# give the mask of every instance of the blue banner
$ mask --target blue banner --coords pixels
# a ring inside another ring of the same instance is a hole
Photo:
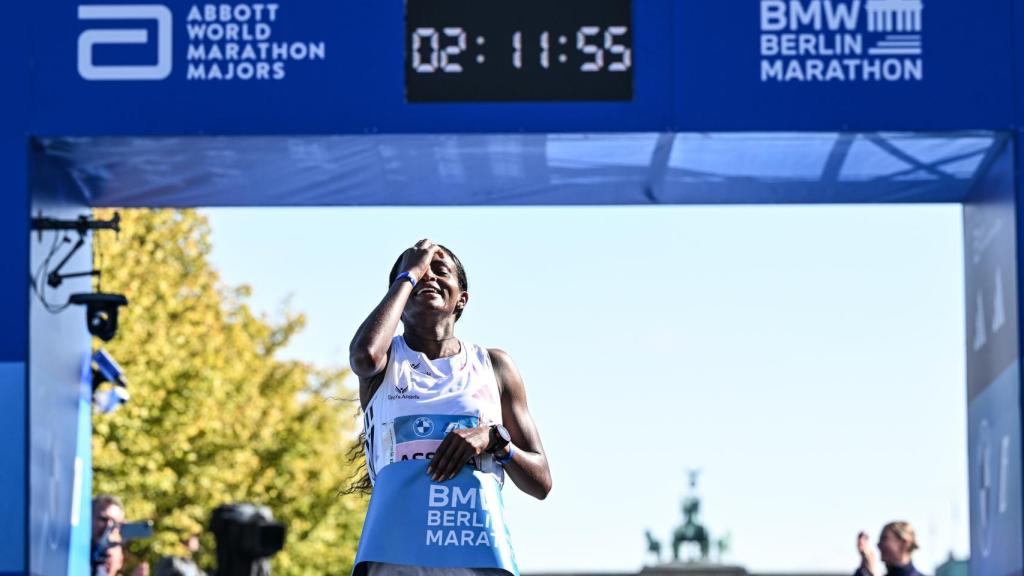
[[[772,130],[917,130],[1008,129],[1014,125],[1013,11],[1010,0],[687,0],[568,0],[565,19],[524,0],[507,14],[462,10],[458,0],[435,0],[438,9],[409,15],[405,1],[268,3],[118,2],[63,2],[12,4],[7,19],[32,22],[34,75],[28,86],[30,132],[41,135],[320,134]],[[431,99],[458,92],[460,101],[418,101],[416,87],[429,75]],[[558,78],[578,78],[565,95]],[[604,27],[579,25],[604,18]],[[496,84],[517,89],[494,93]]]
[[[368,561],[438,568],[497,568],[518,576],[518,570],[505,517],[500,485],[493,475],[475,471],[466,466],[454,479],[444,482],[433,482],[426,472],[427,462],[420,460],[389,464],[378,474],[364,524],[353,574],[358,576],[366,573]]]
[[[21,363],[0,362],[0,405],[4,410],[0,415],[0,436],[3,440],[3,447],[0,451],[0,469],[5,470],[0,476],[0,494],[5,495],[0,500],[0,567],[0,575],[6,572],[21,573],[25,570],[25,548],[26,480],[25,467],[27,446],[25,420],[26,394],[25,365]]]
[[[1018,574],[1024,567],[1022,531],[1021,434],[1017,225],[1013,149],[1008,145],[996,155],[982,180],[977,183],[964,205],[964,232],[966,336],[966,368],[968,411],[968,457],[971,540],[970,570],[972,574],[999,576]]]
[[[85,354],[83,358],[79,387],[76,451],[74,462],[74,472],[72,488],[71,529],[69,547],[67,575],[72,576],[87,574],[90,568],[90,560],[92,529],[92,430],[93,380],[91,354]]]
[[[1020,377],[1019,362],[1014,361],[1010,367],[969,404],[968,463],[971,509],[971,543],[970,570],[972,574],[999,576],[1019,574],[1024,564],[1024,541],[1022,537],[1021,463],[1020,459],[1021,437],[1019,398]]]

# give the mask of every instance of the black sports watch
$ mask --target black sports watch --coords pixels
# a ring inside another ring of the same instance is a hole
[[[487,453],[493,454],[503,449],[511,443],[511,438],[507,429],[500,424],[495,424],[490,427],[490,441],[486,450]]]

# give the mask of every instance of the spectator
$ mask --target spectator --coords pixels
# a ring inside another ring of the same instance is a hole
[[[111,495],[103,494],[95,497],[92,503],[91,570],[92,576],[120,576],[124,568],[125,558],[122,535],[120,531],[125,519],[124,507],[119,498]],[[140,563],[132,572],[132,576],[149,576],[149,567],[147,563]]]
[[[882,563],[886,565],[886,576],[923,576],[912,563],[911,555],[919,546],[913,529],[908,522],[891,522],[883,528],[877,546],[879,550]],[[875,555],[870,545],[869,537],[864,531],[858,534],[858,548],[861,558],[861,564],[853,576],[882,576],[875,560]]]

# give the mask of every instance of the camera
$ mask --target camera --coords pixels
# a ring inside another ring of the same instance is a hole
[[[142,520],[123,524],[120,529],[122,540],[125,543],[133,541],[152,537],[153,531],[153,520]]]
[[[77,305],[85,305],[87,326],[90,333],[105,341],[109,341],[116,335],[118,319],[118,310],[120,306],[126,306],[128,302],[126,297],[120,294],[102,293],[77,293],[70,296],[69,303]]]
[[[244,503],[220,505],[212,514],[210,528],[215,535],[217,554],[217,567],[216,576],[247,576],[256,575],[265,576],[270,574],[269,559],[283,548],[286,530],[284,524],[274,521],[271,511],[267,507]]]
[[[104,350],[100,349],[92,355],[92,386],[95,403],[100,411],[105,414],[112,412],[130,399],[123,370],[111,356]],[[112,385],[101,391],[101,386],[108,381]]]

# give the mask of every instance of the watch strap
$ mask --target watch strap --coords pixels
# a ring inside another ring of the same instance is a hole
[[[508,452],[506,456],[502,457],[495,456],[495,461],[498,465],[504,466],[512,461],[514,453],[513,445],[510,442],[507,446],[508,448]]]
[[[416,281],[410,273],[409,271],[404,271],[396,276],[395,280],[396,282],[406,280],[408,280],[413,288],[415,287]]]

